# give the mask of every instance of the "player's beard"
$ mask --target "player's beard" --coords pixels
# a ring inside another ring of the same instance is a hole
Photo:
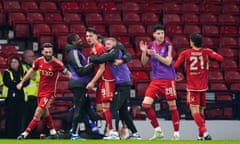
[[[52,60],[52,56],[44,56],[45,60],[48,62]]]

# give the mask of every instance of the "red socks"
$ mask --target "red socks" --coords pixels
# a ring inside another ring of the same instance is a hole
[[[144,108],[145,111],[147,116],[151,122],[152,126],[155,128],[159,126],[159,124],[157,120],[156,114],[152,107],[148,108]]]
[[[174,110],[170,110],[171,114],[172,124],[173,122],[174,131],[179,131],[179,127],[180,123],[179,120],[180,122],[179,113],[177,109],[172,109]]]

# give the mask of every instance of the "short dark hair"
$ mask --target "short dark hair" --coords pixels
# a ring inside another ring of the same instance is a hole
[[[53,45],[50,43],[43,43],[42,45],[42,49],[45,48],[53,48]]]
[[[190,39],[194,44],[195,46],[199,48],[200,47],[202,46],[202,36],[198,33],[194,32],[190,35]]]
[[[67,42],[68,44],[72,44],[73,43],[71,42],[75,40],[75,36],[78,35],[76,33],[72,33],[68,35],[67,38]]]
[[[154,33],[158,30],[162,30],[165,31],[165,26],[161,24],[156,24],[155,26],[154,24],[152,31],[153,29],[153,33]]]
[[[90,27],[86,29],[86,32],[91,32],[95,34],[97,34],[97,30],[93,27]]]

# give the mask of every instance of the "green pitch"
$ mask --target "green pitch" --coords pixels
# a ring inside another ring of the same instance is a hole
[[[69,140],[9,140],[3,139],[5,140],[0,140],[0,143],[3,144],[114,144],[149,144],[147,143],[154,144],[188,144],[186,143],[193,144],[215,144],[225,144],[229,143],[234,144],[239,144],[240,142],[240,140],[228,140],[230,141],[224,140],[218,140],[206,141],[188,140],[181,140],[177,141],[165,140],[143,140],[75,140],[77,141]]]

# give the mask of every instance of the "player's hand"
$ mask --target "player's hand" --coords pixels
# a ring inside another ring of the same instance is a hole
[[[16,87],[18,90],[21,90],[23,84],[21,82],[17,84]]]
[[[89,82],[86,87],[88,90],[93,90],[94,87],[94,83],[90,82]]]
[[[146,52],[148,48],[147,43],[148,42],[144,42],[142,39],[139,43],[140,50],[143,52]]]
[[[147,51],[148,55],[155,56],[157,55],[156,51],[151,49],[150,49],[148,50]]]
[[[114,66],[118,66],[122,64],[123,62],[123,60],[119,59],[115,59],[114,63],[113,64]]]

